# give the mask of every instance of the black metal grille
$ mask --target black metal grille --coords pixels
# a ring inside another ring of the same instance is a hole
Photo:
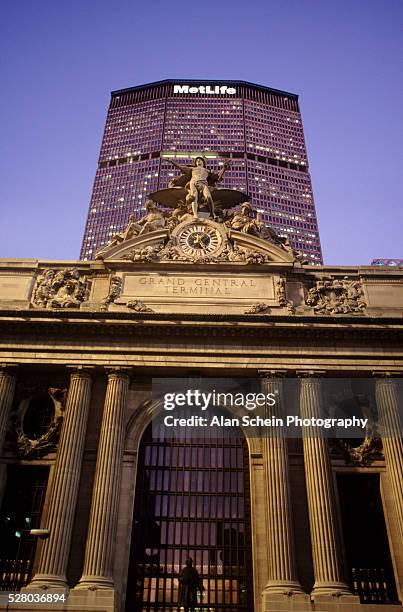
[[[36,539],[29,534],[30,529],[39,527],[41,514],[47,486],[49,467],[8,465],[7,470],[7,480],[0,515],[0,527],[2,535],[2,540],[0,548],[0,590],[18,590],[29,582],[31,578],[36,546]]]
[[[397,601],[397,595],[394,586],[394,581],[390,574],[390,569],[389,571],[382,568],[352,568],[351,572],[353,593],[359,596],[362,603],[389,603]]]
[[[178,610],[178,575],[187,558],[191,557],[202,578],[205,591],[196,610],[249,612],[253,612],[253,584],[251,550],[249,473],[248,451],[244,438],[222,438],[209,440],[208,436],[183,442],[153,438],[151,425],[144,434],[140,448],[126,608],[126,612],[157,612]]]
[[[380,481],[379,474],[360,474],[338,474],[337,478],[345,547],[351,587],[354,594],[358,595],[362,603],[397,603],[397,594],[380,492]]]

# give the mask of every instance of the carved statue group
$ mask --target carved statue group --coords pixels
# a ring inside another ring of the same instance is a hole
[[[265,225],[259,212],[258,211],[254,217],[254,210],[248,201],[241,204],[240,210],[228,219],[225,224],[234,230],[249,234],[272,242],[278,245],[289,249],[290,247],[288,239],[280,237],[273,229]]]
[[[123,232],[115,234],[112,239],[108,244],[108,248],[115,245],[130,239],[131,238],[152,232],[162,228],[165,226],[165,218],[162,212],[158,211],[156,204],[151,200],[147,200],[146,207],[147,214],[137,221],[135,215],[131,214],[129,217],[128,223]]]
[[[224,160],[220,170],[216,172],[207,167],[205,158],[198,154],[192,165],[183,165],[170,161],[182,174],[170,179],[168,188],[150,193],[145,207],[147,212],[138,220],[134,214],[129,215],[128,223],[124,230],[115,234],[110,242],[95,253],[95,259],[103,259],[112,248],[141,236],[155,233],[149,239],[134,241],[132,245],[113,250],[111,254],[133,262],[150,263],[169,261],[212,264],[225,262],[257,265],[271,263],[275,249],[269,248],[262,241],[276,245],[280,261],[306,263],[301,254],[293,250],[287,238],[278,236],[275,230],[265,224],[259,211],[254,210],[247,195],[238,190],[221,188],[220,184],[226,171],[230,167],[229,160]],[[81,276],[78,268],[62,269],[47,269],[38,277],[32,299],[32,307],[49,309],[78,308],[88,298],[87,279]],[[318,315],[363,314],[366,306],[360,281],[346,278],[319,279],[307,292],[305,303]],[[121,296],[123,279],[118,275],[112,275],[108,295],[103,299],[100,308],[105,310]],[[278,304],[291,314],[295,313],[294,304],[287,298],[284,278],[280,278],[275,285]],[[266,304],[260,303],[245,311],[246,314],[270,313],[271,308]],[[132,300],[126,307],[138,312],[153,312],[139,300]],[[259,240],[246,239],[241,234],[247,234]],[[278,249],[285,251],[281,255]]]
[[[150,194],[150,198],[156,198],[171,211],[158,209],[156,200],[149,199],[146,204],[146,214],[137,221],[134,214],[130,215],[127,226],[122,232],[115,234],[110,242],[95,253],[97,258],[102,258],[104,253],[108,249],[132,238],[165,228],[171,231],[182,222],[195,220],[200,216],[207,216],[215,221],[225,225],[228,229],[245,233],[270,241],[288,251],[292,251],[287,239],[281,237],[271,228],[265,225],[259,212],[254,211],[250,203],[241,199],[247,195],[235,190],[225,190],[218,188],[223,178],[225,172],[230,166],[229,160],[225,160],[220,170],[215,172],[208,168],[203,157],[197,156],[192,166],[178,164],[175,160],[168,161],[181,171],[180,175],[171,179],[169,183],[169,188]],[[238,204],[239,208],[236,212],[229,213],[228,209],[236,207]],[[223,211],[223,205],[227,210]],[[207,207],[207,211],[201,211]]]
[[[254,211],[250,203],[246,201],[247,195],[237,190],[221,189],[219,186],[226,171],[230,166],[229,160],[224,160],[221,169],[216,172],[207,167],[206,160],[201,156],[196,156],[193,165],[182,165],[173,160],[168,161],[182,173],[171,179],[168,188],[150,194],[146,206],[146,214],[138,220],[131,214],[126,227],[123,231],[115,234],[109,243],[97,251],[96,258],[102,258],[105,252],[112,247],[139,236],[165,228],[170,232],[183,221],[190,221],[206,216],[232,230],[252,235],[271,242],[292,253],[291,247],[287,239],[281,237],[271,228],[265,225],[259,212]],[[235,212],[229,212],[229,209],[239,207]],[[161,204],[164,208],[159,210],[157,203]]]
[[[137,222],[134,215],[130,215],[128,224],[123,232],[115,234],[112,239],[108,244],[97,251],[96,258],[102,258],[104,253],[110,248],[126,241],[134,237],[140,236],[166,227],[171,232],[176,226],[185,221],[191,221],[194,217],[193,213],[189,211],[189,205],[185,202],[180,202],[174,210],[168,214],[158,210],[156,205],[153,201],[149,200],[146,205],[147,214]],[[256,214],[249,202],[243,202],[238,211],[232,214],[228,214],[219,221],[229,229],[251,235],[271,242],[277,245],[281,248],[287,251],[292,251],[288,239],[278,236],[274,230],[264,224],[259,213]],[[193,212],[195,206],[195,201],[192,201],[192,210]]]

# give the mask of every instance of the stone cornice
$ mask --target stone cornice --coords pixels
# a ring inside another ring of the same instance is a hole
[[[16,321],[20,322],[37,321],[67,321],[71,323],[78,320],[83,321],[100,323],[110,321],[124,321],[128,323],[139,320],[156,322],[161,321],[187,322],[191,321],[208,323],[212,322],[245,323],[253,324],[266,323],[280,324],[294,327],[308,324],[315,327],[341,327],[345,326],[359,328],[377,327],[379,329],[387,328],[392,325],[397,329],[403,329],[403,317],[354,316],[344,315],[329,316],[297,315],[279,315],[265,314],[254,316],[241,314],[213,313],[206,312],[198,313],[165,313],[126,311],[104,312],[100,310],[79,310],[11,309],[2,309],[0,313],[0,325],[3,321],[9,323]]]
[[[324,342],[330,340],[341,339],[347,342],[353,341],[361,346],[367,342],[387,340],[395,345],[403,340],[403,318],[351,317],[278,316],[264,315],[255,316],[214,314],[154,313],[122,312],[59,311],[16,311],[0,312],[0,331],[3,335],[10,334],[27,339],[39,333],[43,338],[81,338],[84,343],[86,337],[93,339],[96,334],[101,337],[116,336],[153,336],[159,339],[169,336],[204,337],[265,337],[291,340],[294,344],[303,340],[310,344],[312,340]]]
[[[213,270],[218,272],[226,270],[237,271],[255,271],[273,273],[277,267],[279,272],[285,271],[309,278],[328,276],[341,277],[339,276],[360,277],[366,280],[384,279],[403,280],[403,268],[385,268],[374,266],[334,266],[330,265],[322,266],[302,265],[298,263],[276,261],[266,264],[257,265],[232,262],[225,262],[207,265],[199,263],[188,264],[174,261],[164,263],[170,271],[189,271],[189,265],[194,272],[209,273]],[[2,274],[35,272],[39,270],[54,268],[58,269],[69,268],[76,268],[83,274],[96,276],[105,274],[112,270],[126,270],[146,272],[161,270],[161,264],[151,263],[132,262],[120,259],[86,261],[82,260],[49,260],[0,258],[0,270]]]

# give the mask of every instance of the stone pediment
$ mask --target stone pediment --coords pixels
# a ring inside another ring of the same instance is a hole
[[[171,262],[211,264],[225,262],[241,264],[273,264],[284,263],[293,264],[296,260],[295,254],[290,247],[273,239],[260,237],[232,229],[224,224],[203,218],[195,218],[181,222],[171,230],[167,226],[145,234],[138,235],[114,245],[108,246],[97,254],[97,258],[105,261],[124,260],[136,263],[156,262],[167,263]]]

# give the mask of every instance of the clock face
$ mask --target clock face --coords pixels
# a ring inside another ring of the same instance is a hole
[[[178,244],[181,250],[187,255],[195,257],[201,257],[214,254],[220,247],[222,242],[221,234],[213,227],[204,224],[192,223],[182,230],[178,237]]]

